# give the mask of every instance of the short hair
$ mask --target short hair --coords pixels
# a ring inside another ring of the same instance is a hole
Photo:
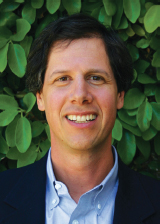
[[[43,30],[39,36],[34,42],[31,49],[28,59],[26,71],[26,84],[28,89],[35,94],[38,92],[40,93],[43,87],[45,73],[47,68],[48,58],[50,51],[54,45],[59,41],[61,42],[68,41],[71,43],[71,41],[83,38],[101,38],[104,44],[106,52],[109,58],[110,63],[117,85],[118,92],[125,91],[125,92],[130,88],[133,77],[133,65],[132,60],[127,48],[123,42],[113,29],[108,29],[97,20],[90,16],[79,13],[69,16],[64,17],[52,22]]]

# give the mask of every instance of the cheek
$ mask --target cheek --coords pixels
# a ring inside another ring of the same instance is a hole
[[[45,103],[46,105],[45,104],[46,108],[46,113],[50,115],[51,116],[55,115],[53,116],[57,115],[55,114],[60,115],[62,107],[63,107],[64,103],[64,98],[65,94],[59,91],[53,91],[55,92],[51,91],[53,92],[46,95]]]

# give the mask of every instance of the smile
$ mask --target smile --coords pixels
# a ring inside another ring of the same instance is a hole
[[[70,115],[66,116],[67,119],[72,121],[76,123],[87,123],[96,119],[97,116],[93,114],[89,114],[87,115],[81,115],[83,116],[77,115]]]

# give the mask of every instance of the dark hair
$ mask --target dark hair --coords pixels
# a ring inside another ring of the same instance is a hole
[[[28,59],[27,67],[26,72],[26,82],[28,89],[34,93],[34,94],[41,91],[43,87],[44,77],[47,66],[48,60],[48,56],[52,47],[58,41],[69,41],[69,43],[74,40],[84,38],[91,38],[95,37],[100,38],[103,40],[110,62],[111,66],[118,88],[118,92],[125,91],[125,92],[130,88],[131,82],[133,78],[133,69],[132,60],[130,55],[125,45],[115,32],[114,30],[108,29],[94,18],[87,15],[81,14],[75,14],[57,20],[51,23],[43,30],[38,38],[34,42],[31,49]]]

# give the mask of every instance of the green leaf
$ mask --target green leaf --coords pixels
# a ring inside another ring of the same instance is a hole
[[[153,5],[152,8],[151,6],[145,15],[144,18],[144,25],[147,32],[150,33],[154,32],[160,25],[160,5]]]
[[[159,132],[160,130],[160,104],[155,102],[153,102],[151,104],[153,113],[152,114],[152,118],[151,123]]]
[[[148,9],[150,8],[155,4],[151,2],[146,2],[145,5],[146,11],[150,10]]]
[[[30,49],[33,39],[32,36],[27,36],[23,39],[24,40],[20,42],[20,44],[23,48],[25,52],[26,58],[28,56]]]
[[[137,115],[138,109],[136,108],[137,109],[127,110],[125,111],[127,112],[129,116],[133,116]]]
[[[122,16],[121,21],[118,27],[118,29],[126,29],[128,26],[128,22],[125,16]]]
[[[36,9],[31,6],[30,3],[28,3],[24,5],[22,12],[22,16],[27,22],[28,20],[29,25],[30,24],[34,23],[36,16]]]
[[[64,7],[67,11],[69,15],[77,13],[79,13],[81,9],[81,0],[62,0],[63,5]],[[51,1],[53,0],[49,0]]]
[[[18,113],[18,111],[14,109],[10,110],[8,110],[10,109],[6,110],[0,113],[0,126],[5,126],[9,124],[11,122],[12,122],[15,117]]]
[[[149,76],[150,75],[144,74],[139,74],[138,77],[138,82],[144,84],[151,84],[156,83],[156,80]]]
[[[144,157],[148,159],[150,155],[151,149],[150,142],[146,141],[145,141],[141,138],[140,137],[136,137],[136,144],[138,148]]]
[[[60,0],[47,0],[46,3],[46,7],[49,12],[49,13],[53,14],[54,13],[59,9],[61,1],[60,3]],[[68,13],[69,15],[71,11],[71,15],[72,13],[73,15],[72,10],[77,10],[75,9],[74,8],[74,3],[76,8],[76,2],[79,2],[75,0],[71,0],[65,1],[67,0],[62,0],[64,6],[68,12]],[[68,5],[67,3],[68,1]],[[71,8],[73,9],[70,9]]]
[[[26,1],[24,0],[14,0],[14,2],[22,3]]]
[[[36,145],[31,145],[28,150],[24,153],[21,153],[20,157],[18,159],[17,164],[17,168],[21,167],[34,163],[37,157],[37,153],[36,149],[37,149]]]
[[[9,43],[7,43],[4,47],[0,49],[0,72],[3,72],[5,69],[7,65],[7,55]]]
[[[5,133],[5,135],[8,146],[13,147],[16,145],[15,138],[15,131],[18,119],[19,119],[19,115],[17,115],[13,121],[7,126]]]
[[[43,20],[42,18],[41,20],[42,20],[40,24],[38,26],[35,33],[35,37],[37,38],[41,32],[50,22],[55,21],[58,17],[57,18],[57,13],[56,13],[52,15],[50,14],[46,15]]]
[[[39,145],[42,151],[41,156],[41,158],[46,154],[49,149],[50,149],[51,145],[50,141],[47,139],[46,140],[40,143],[40,145]]]
[[[117,119],[116,118],[114,126],[112,130],[112,137],[117,140],[120,141],[122,137],[122,126],[119,120]]]
[[[131,27],[130,24],[126,30],[126,34],[130,37],[134,36],[135,34],[135,33]]]
[[[115,0],[115,3],[117,7],[117,10],[115,14],[112,19],[112,25],[114,29],[117,29],[120,23],[123,12],[123,0]]]
[[[10,96],[14,96],[14,94],[11,88],[7,87],[4,87],[3,90]]]
[[[155,50],[158,50],[156,49],[160,48],[160,38],[153,36],[151,39],[150,43],[150,47]]]
[[[119,37],[124,41],[126,41],[128,38],[128,34],[127,36],[126,32],[120,32],[122,33],[118,33]]]
[[[152,66],[155,67],[160,67],[160,50],[157,50],[153,55]]]
[[[113,0],[103,0],[103,5],[104,3],[105,10],[108,16],[113,16],[116,12],[117,9],[115,3],[114,4]]]
[[[150,140],[157,134],[157,130],[152,126],[150,126],[150,128],[144,132],[142,133],[142,137],[145,141],[149,141]]]
[[[134,65],[134,67],[136,70],[138,74],[144,73],[147,68],[149,67],[150,63],[144,60],[140,59],[136,61]]]
[[[140,48],[144,49],[148,47],[150,43],[150,40],[142,39],[140,40],[136,43],[136,47],[139,48]]]
[[[16,3],[17,2],[7,1],[5,0],[0,6],[0,11],[3,12],[8,12],[13,11],[18,8],[20,4]]]
[[[155,89],[156,89],[154,84],[146,84],[144,87],[144,94],[147,96],[154,96],[155,94]]]
[[[145,102],[141,104],[138,109],[137,118],[137,122],[139,127],[142,132],[146,131],[150,126],[150,122],[152,118],[152,107],[149,102]]]
[[[17,148],[18,147],[12,147],[12,149],[11,147],[6,155],[7,158],[13,160],[18,160],[18,159],[21,155],[22,153],[19,152]]]
[[[143,17],[145,14],[146,13],[145,4],[146,1],[144,0],[140,0],[141,8],[140,17]]]
[[[135,135],[140,137],[141,136],[141,132],[138,126],[134,127],[129,125],[121,120],[120,121],[124,129],[128,130]]]
[[[8,110],[19,108],[19,106],[17,102],[14,98],[15,97],[13,97],[6,95],[0,95],[0,109],[3,110],[10,109]]]
[[[49,140],[50,141],[51,141],[50,132],[50,128],[48,124],[47,124],[45,128],[46,133]]]
[[[24,50],[19,44],[12,44],[12,42],[9,46],[8,55],[8,63],[10,68],[13,73],[19,77],[23,77],[25,73],[25,67],[27,63],[27,62]]]
[[[132,28],[137,35],[140,36],[145,36],[145,31],[140,25],[134,24],[132,27]]]
[[[99,14],[98,20],[105,26],[111,26],[112,18],[112,17],[107,15],[104,7],[102,7]]]
[[[126,109],[133,109],[137,108],[141,105],[145,98],[145,95],[137,88],[133,88],[129,90],[126,94],[124,100],[124,104],[123,108]]]
[[[158,85],[156,88],[155,94],[155,98],[158,104],[159,102],[160,104],[160,87]]]
[[[131,44],[128,44],[127,47],[132,58],[133,62],[136,61],[139,57],[139,52],[137,48]]]
[[[36,98],[33,93],[28,93],[24,96],[23,100],[24,104],[27,106],[27,112],[26,110],[27,114],[33,107],[36,101]]]
[[[126,110],[122,109],[118,111],[118,115],[121,120],[128,124],[132,126],[137,126],[136,116],[130,116],[128,115]]]
[[[9,39],[12,34],[12,32],[6,27],[0,27],[0,48],[4,47],[7,43]]]
[[[137,71],[134,69],[133,77],[132,84],[136,81],[137,77]]]
[[[1,12],[0,15],[0,26],[5,26],[9,28],[10,28],[15,25],[16,18],[17,20],[18,18],[18,17],[15,13],[11,12]]]
[[[31,27],[27,20],[25,19],[17,19],[16,22],[17,33],[11,36],[11,40],[16,41],[22,41],[27,33],[28,33]]]
[[[2,136],[1,134],[0,136],[0,153],[4,154],[8,154],[7,153],[9,149],[9,148],[5,140]]]
[[[12,109],[16,109],[17,107],[17,110],[19,106],[17,102],[14,98],[15,97],[13,97],[6,95],[0,95],[0,108],[1,110],[10,109],[8,110]]]
[[[160,68],[157,68],[157,71],[156,76],[159,82],[160,80]]]
[[[39,136],[43,131],[45,127],[44,124],[43,124],[39,121],[34,121],[31,125],[32,132],[32,136],[33,138]]]
[[[44,3],[44,0],[31,0],[31,3],[32,7],[38,9],[42,7]]]
[[[160,156],[160,132],[158,132],[154,139],[154,149],[158,156],[159,154]]]
[[[18,120],[15,132],[16,145],[19,151],[22,153],[26,152],[30,145],[32,136],[31,135],[31,127],[30,123],[27,118],[23,117],[22,117]]]
[[[131,163],[135,155],[136,151],[136,143],[135,136],[131,133],[129,131],[125,131],[124,129],[122,138],[120,142],[118,142],[117,146],[117,150],[120,157],[123,162],[128,165],[129,164]]]
[[[140,1],[138,0],[123,0],[123,2],[124,12],[127,18],[133,23],[135,23],[138,18],[140,15],[141,6],[140,5]]]

